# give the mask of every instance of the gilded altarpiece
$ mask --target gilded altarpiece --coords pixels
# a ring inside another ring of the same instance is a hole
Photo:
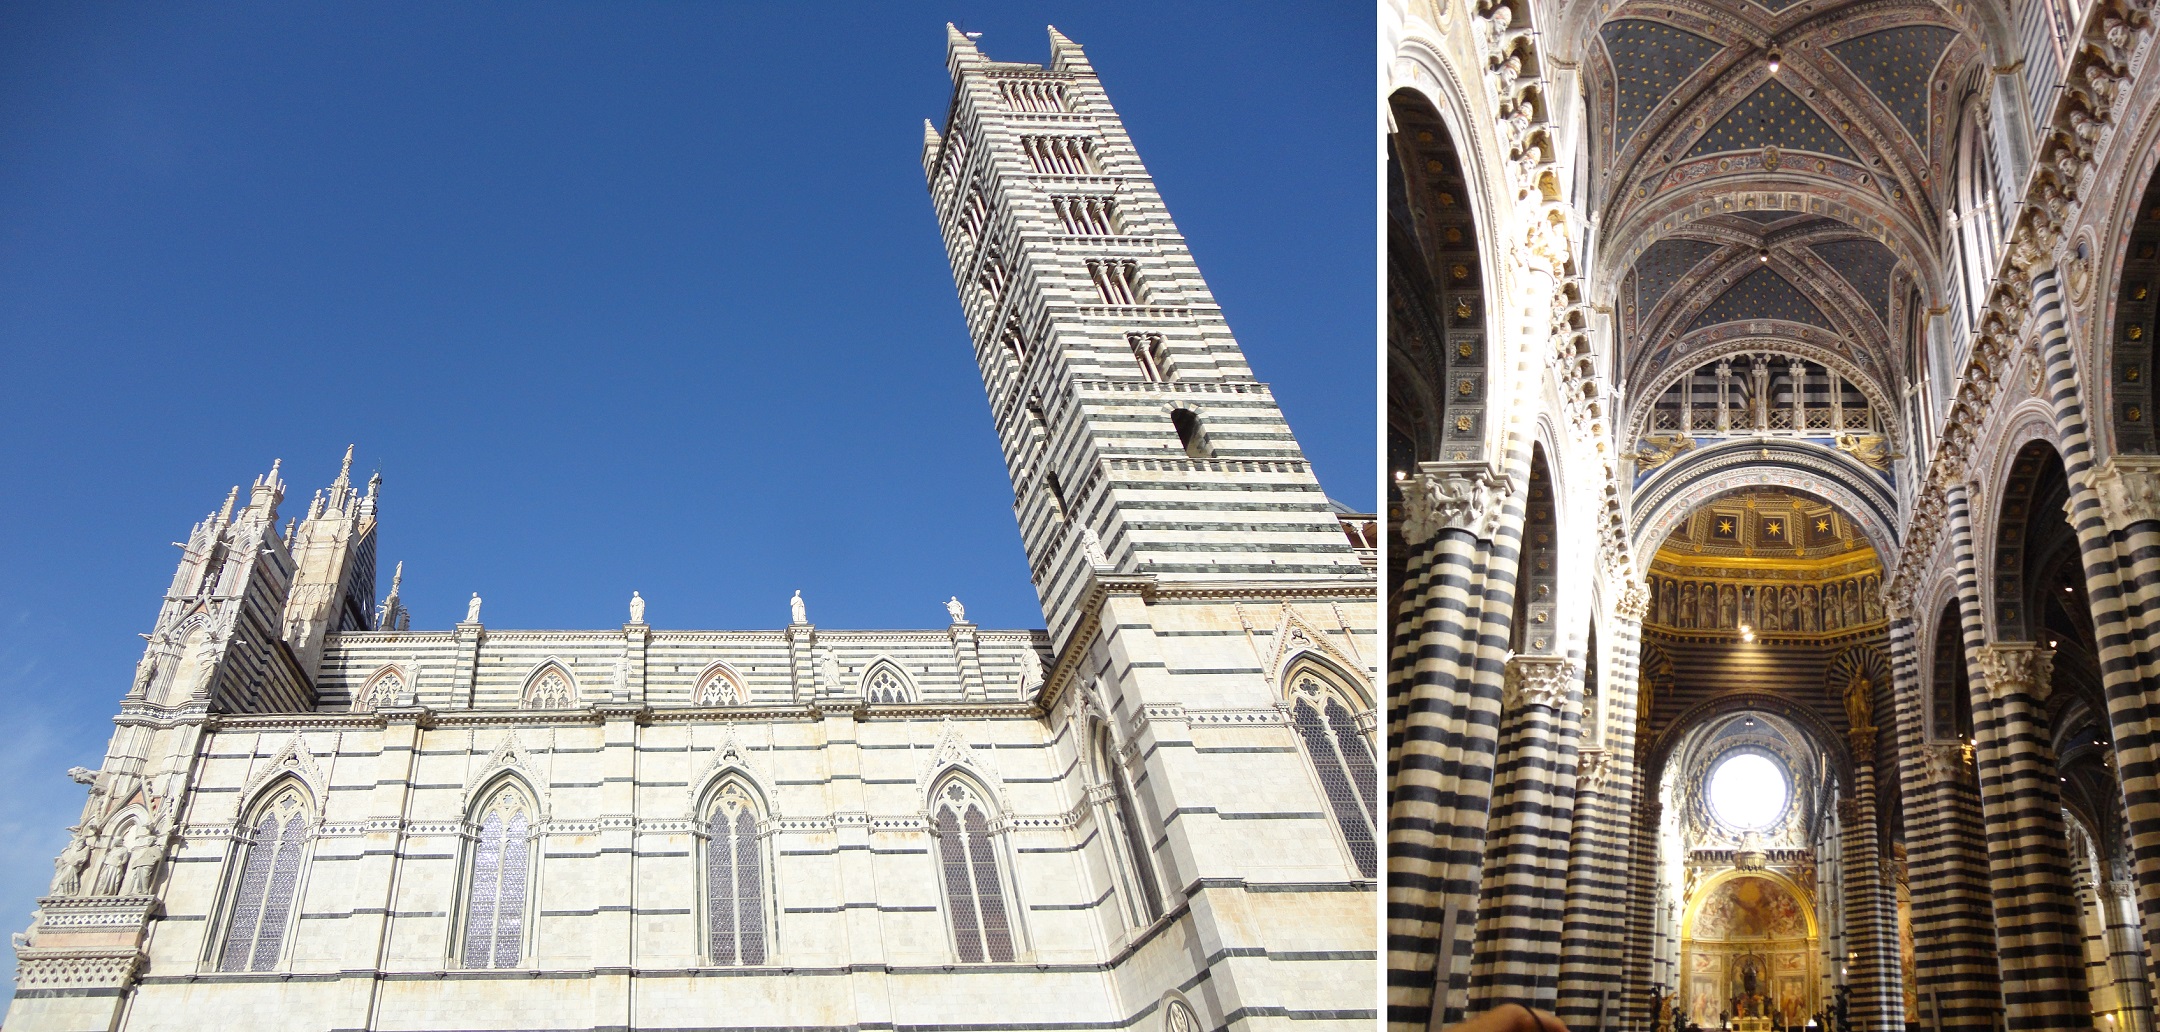
[[[1740,1029],[1804,1024],[1819,1008],[1818,943],[1812,896],[1798,884],[1776,871],[1730,871],[1705,879],[1686,900],[1682,942],[1683,997],[1688,1009],[1688,1019],[1707,1027],[1722,1025],[1729,1016]]]

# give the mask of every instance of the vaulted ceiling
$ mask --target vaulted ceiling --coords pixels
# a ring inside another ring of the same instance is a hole
[[[1925,0],[1625,0],[1607,4],[1586,56],[1595,198],[1599,212],[1601,289],[1619,320],[1622,348],[1617,365],[1635,403],[1647,401],[1647,382],[1688,360],[1758,342],[1838,355],[1891,396],[1898,386],[1902,298],[1911,283],[1934,283],[1944,158],[1951,146],[1962,79],[1980,58],[1980,45],[1945,9]]]

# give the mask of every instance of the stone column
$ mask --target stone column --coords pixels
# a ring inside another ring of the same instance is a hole
[[[1498,749],[1471,981],[1472,1010],[1510,999],[1549,1009],[1556,1006],[1566,865],[1555,860],[1568,855],[1575,786],[1575,746],[1562,727],[1580,707],[1581,669],[1560,656],[1515,656],[1506,662]]]
[[[2092,1018],[2084,973],[2078,907],[2072,891],[2056,764],[2044,721],[2053,653],[2031,642],[1989,644],[1979,650],[1979,670],[1989,704],[1984,729],[1976,718],[1976,736],[1985,742],[1979,774],[1986,817],[2006,1026],[2010,1031],[2090,1029]]]
[[[1585,700],[1583,747],[1579,750],[1561,948],[1560,997],[1556,1013],[1578,1032],[1611,1032],[1636,1027],[1646,1019],[1644,1004],[1649,974],[1648,964],[1634,965],[1629,890],[1637,838],[1632,813],[1637,776],[1633,714],[1637,713],[1640,625],[1649,612],[1650,593],[1642,583],[1627,581],[1601,641],[1607,642],[1604,656],[1597,657],[1603,714],[1593,713]]]
[[[2117,995],[2117,1006],[2113,1026],[2102,1025],[2110,1032],[2151,1032],[2153,1025],[2150,988],[2145,967],[2145,955],[2139,932],[2136,886],[2133,876],[2117,875],[2100,887],[2108,958],[2108,970]],[[2118,870],[2128,865],[2122,861],[2113,861],[2109,866]]]
[[[1845,984],[1851,989],[1851,1017],[1854,1027],[1872,1032],[1897,1032],[1905,1027],[1902,965],[1897,934],[1895,888],[1885,876],[1876,799],[1874,762],[1877,728],[1863,725],[1848,731],[1854,762],[1854,781],[1849,799],[1850,814],[1842,822],[1845,919],[1850,960]]]

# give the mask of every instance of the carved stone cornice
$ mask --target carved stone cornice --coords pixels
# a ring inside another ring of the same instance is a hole
[[[1573,697],[1572,690],[1581,673],[1573,663],[1563,657],[1517,655],[1508,659],[1504,669],[1503,712],[1513,712],[1526,706],[1539,706],[1558,711],[1564,707],[1571,709],[1580,704]]]
[[[1404,515],[1402,527],[1406,542],[1414,546],[1425,543],[1443,530],[1466,530],[1479,539],[1489,539],[1496,530],[1504,507],[1513,489],[1513,480],[1483,464],[1420,463],[1418,473],[1400,486]]]
[[[1999,699],[2014,693],[2027,694],[2040,701],[2045,701],[2049,694],[2054,651],[2032,642],[2004,642],[1985,645],[1978,652],[1978,660],[1989,697]]]
[[[2092,484],[2099,498],[2108,526],[2116,530],[2126,530],[2134,523],[2160,520],[2160,456],[2140,455],[2117,455],[2092,473]]]

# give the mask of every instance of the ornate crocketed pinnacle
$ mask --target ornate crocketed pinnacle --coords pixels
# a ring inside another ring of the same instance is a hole
[[[1488,538],[1495,532],[1505,500],[1512,487],[1510,479],[1481,465],[1467,468],[1422,467],[1420,473],[1403,484],[1404,508],[1403,532],[1407,543],[1419,546],[1446,529],[1467,530],[1479,538]]]
[[[2133,524],[2146,521],[2160,521],[2160,456],[2117,455],[2091,474],[2093,486],[2098,496],[2110,529],[2126,530]]]
[[[1647,587],[1639,581],[1629,580],[1621,592],[1616,607],[1616,613],[1621,619],[1640,623],[1649,614],[1651,598]]]
[[[1509,658],[1505,666],[1502,704],[1504,712],[1512,712],[1527,706],[1539,706],[1556,710],[1577,704],[1571,697],[1570,690],[1579,673],[1574,664],[1563,657],[1517,655]]]
[[[2053,651],[2032,642],[2007,642],[1986,644],[1978,652],[1979,663],[1990,697],[1998,699],[2014,693],[2022,693],[2044,702],[2050,691]]]

